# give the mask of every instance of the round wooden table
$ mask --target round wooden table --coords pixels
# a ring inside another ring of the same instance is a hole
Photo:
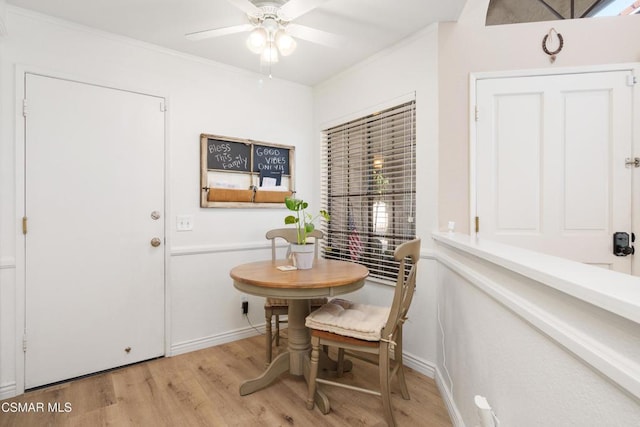
[[[287,371],[293,375],[305,375],[305,371],[308,367],[309,353],[311,348],[309,332],[305,325],[305,319],[309,312],[309,300],[314,298],[329,297],[355,291],[363,286],[369,272],[366,267],[356,263],[334,260],[316,259],[312,269],[283,271],[277,267],[289,265],[289,260],[251,262],[234,267],[229,273],[237,290],[253,295],[289,299],[288,320],[288,351],[277,356],[262,375],[254,379],[246,381],[240,387],[240,395],[250,394],[267,386],[281,374]]]

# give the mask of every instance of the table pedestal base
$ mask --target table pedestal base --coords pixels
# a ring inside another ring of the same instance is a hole
[[[308,385],[309,375],[311,343],[309,330],[305,327],[305,319],[309,312],[310,304],[309,300],[289,300],[288,317],[288,351],[277,356],[260,376],[254,379],[243,382],[240,387],[240,395],[244,396],[265,388],[273,382],[283,373],[288,371],[290,375],[304,377]],[[322,413],[327,414],[330,409],[330,404],[326,395],[317,386],[314,401]],[[332,360],[325,351],[320,351],[319,366],[321,370],[337,371],[337,361]],[[352,368],[352,362],[344,359],[343,366],[343,372],[349,372]]]
[[[283,373],[290,371],[290,352],[284,352],[276,357],[264,372],[257,378],[243,382],[240,387],[240,395],[244,396],[262,389],[270,385],[274,381]],[[327,414],[330,409],[330,404],[327,396],[317,386],[314,400],[319,409],[323,414]],[[319,364],[321,370],[337,371],[337,361],[332,360],[325,352],[320,352],[320,357]],[[307,383],[309,376],[309,357],[304,358],[304,365],[303,374]],[[344,372],[350,372],[353,366],[351,360],[344,360],[343,365]],[[292,375],[297,375],[291,372]]]
[[[243,382],[240,386],[240,396],[245,396],[262,389],[268,386],[282,374],[290,370],[290,354],[288,351],[278,355],[264,372],[259,377]],[[323,414],[327,414],[331,408],[328,397],[322,391],[319,387],[316,387],[316,394],[314,400],[319,409]],[[337,371],[338,362],[330,358],[325,352],[320,352],[320,363],[321,370]],[[303,374],[307,384],[309,381],[309,357],[304,360],[304,370]],[[349,372],[353,367],[353,363],[349,360],[345,360],[343,365],[344,367],[344,372]]]

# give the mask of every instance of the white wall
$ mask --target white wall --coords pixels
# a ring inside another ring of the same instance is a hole
[[[437,76],[437,25],[433,25],[323,83],[314,88],[314,136],[319,156],[321,131],[327,127],[374,112],[381,106],[391,106],[395,100],[415,92],[416,100],[416,127],[417,147],[416,170],[417,191],[416,222],[417,234],[423,238],[423,258],[419,267],[417,291],[409,313],[409,321],[405,329],[405,350],[414,360],[414,367],[425,372],[435,359],[435,264],[430,256],[432,245],[430,233],[437,225],[437,186],[438,156],[437,101],[438,97]],[[362,298],[378,304],[385,300],[391,302],[393,288],[379,284],[368,284],[363,292]],[[319,180],[319,169],[316,175]]]
[[[17,380],[22,373],[16,371],[16,291],[25,284],[16,282],[22,267],[15,262],[21,208],[16,206],[16,173],[21,173],[24,166],[15,164],[16,126],[21,121],[16,92],[22,90],[21,83],[16,84],[16,65],[50,74],[168,97],[169,181],[169,244],[170,259],[168,283],[170,327],[169,334],[171,353],[190,350],[254,333],[240,313],[240,295],[233,287],[228,275],[228,267],[236,263],[270,257],[262,238],[265,229],[282,226],[285,211],[281,209],[200,209],[199,204],[199,133],[210,133],[296,146],[297,165],[296,176],[297,189],[303,195],[312,193],[315,172],[300,160],[312,157],[312,92],[310,88],[186,56],[116,36],[106,34],[14,8],[8,8],[6,22],[9,36],[0,41],[0,193],[2,201],[0,208],[0,398],[15,392]],[[176,215],[194,215],[194,231],[175,233]],[[255,323],[264,322],[263,300],[250,297],[250,318]]]

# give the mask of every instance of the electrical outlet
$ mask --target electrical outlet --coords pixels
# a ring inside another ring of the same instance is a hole
[[[248,312],[249,302],[245,300],[246,301],[242,301],[241,306],[242,310],[242,314],[248,314]]]

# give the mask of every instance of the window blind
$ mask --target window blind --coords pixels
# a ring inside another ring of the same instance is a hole
[[[415,237],[415,169],[416,165],[415,110],[415,100],[381,111],[322,131],[322,187],[321,198],[323,206],[331,215],[331,220],[323,225],[326,236],[322,253],[325,258],[348,260],[363,264],[369,268],[371,277],[396,280],[398,265],[393,259],[393,251],[398,245]]]

